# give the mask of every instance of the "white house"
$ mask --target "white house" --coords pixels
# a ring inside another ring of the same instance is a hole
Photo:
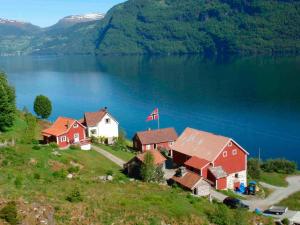
[[[108,143],[112,143],[114,139],[118,137],[119,135],[119,124],[117,120],[108,112],[106,107],[96,112],[87,112],[84,114],[83,123],[87,128],[87,133],[88,137],[93,137],[91,136],[98,137],[103,137],[107,138],[108,142]]]

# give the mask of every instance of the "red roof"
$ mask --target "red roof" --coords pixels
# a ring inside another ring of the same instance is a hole
[[[173,180],[183,186],[191,190],[195,187],[198,182],[202,180],[202,177],[199,175],[191,171],[187,170],[185,174],[182,176],[176,176],[176,175],[171,178]]]
[[[150,153],[152,154],[154,159],[154,163],[155,165],[159,165],[165,162],[166,160],[166,159],[159,151],[155,150],[149,150],[151,151],[147,151],[143,153],[139,154],[136,156],[139,160],[143,162],[144,160],[144,156],[145,158],[146,153]]]
[[[200,170],[204,167],[210,163],[208,160],[200,158],[196,156],[192,156],[191,158],[184,163],[187,166],[192,167],[197,169],[201,169]]]
[[[137,138],[138,137],[142,144],[155,144],[173,141],[177,141],[176,140],[178,136],[174,128],[165,128],[163,129],[151,130],[139,132],[136,133]]]
[[[59,117],[53,124],[51,127],[42,131],[42,134],[46,136],[52,135],[54,136],[58,136],[66,133],[76,120],[75,120],[71,118]],[[80,122],[79,124],[81,125]]]
[[[89,127],[93,127],[97,126],[97,125],[103,118],[107,113],[107,109],[105,108],[97,112],[86,112],[85,115],[85,121],[87,126]]]

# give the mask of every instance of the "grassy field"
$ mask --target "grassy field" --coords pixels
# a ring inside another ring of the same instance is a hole
[[[286,180],[285,180],[288,175],[287,174],[271,173],[262,172],[260,181],[262,181],[269,184],[276,186],[284,187],[288,186],[288,184]]]
[[[294,194],[283,200],[279,203],[279,205],[286,206],[290,209],[293,210],[300,211],[300,192],[298,192]]]
[[[206,198],[196,198],[180,189],[158,184],[149,184],[138,181],[130,181],[119,169],[116,165],[105,158],[99,153],[92,151],[68,150],[58,150],[54,147],[44,146],[37,148],[32,144],[25,143],[20,139],[15,147],[5,148],[0,149],[0,202],[13,200],[17,202],[23,202],[23,205],[39,203],[53,208],[55,220],[57,225],[76,224],[86,225],[91,224],[175,224],[222,224],[227,225],[252,224],[256,221],[266,221],[267,219],[259,217],[245,211],[235,210],[230,210],[222,204],[210,203]],[[1,134],[1,138],[10,138],[15,135],[22,139],[26,125],[20,118],[14,128],[5,134]],[[67,201],[76,189],[83,201],[73,202]],[[114,181],[102,181],[99,176],[113,173]],[[116,151],[116,155],[126,160],[134,156],[127,153]],[[68,173],[74,174],[72,179],[67,178]],[[41,126],[35,129],[40,130]],[[36,132],[36,137],[40,136]],[[109,151],[113,149],[105,148]],[[236,221],[237,216],[240,220]]]
[[[115,150],[110,146],[109,146],[102,144],[98,144],[98,146],[102,148],[104,150],[105,150],[119,158],[122,159],[127,162],[128,161],[134,157],[136,155],[132,152],[130,152],[119,150]]]

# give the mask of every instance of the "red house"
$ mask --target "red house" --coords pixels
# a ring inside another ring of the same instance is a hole
[[[85,127],[81,123],[76,120],[69,118],[59,117],[50,128],[43,130],[42,133],[44,140],[45,143],[50,143],[52,142],[57,143],[60,148],[65,148],[69,146],[71,144],[78,144],[86,140]]]
[[[145,151],[151,150],[160,149],[170,150],[172,145],[173,145],[176,140],[178,136],[174,128],[163,128],[165,129],[150,130],[139,132],[136,133],[133,138],[133,146],[136,150],[144,152]]]
[[[250,154],[232,139],[227,137],[221,136],[206,132],[197,130],[190,128],[186,128],[185,130],[172,147],[173,162],[179,166],[184,166],[191,171],[192,171],[211,181],[217,189],[233,189],[240,186],[241,183],[247,185],[247,156]]]

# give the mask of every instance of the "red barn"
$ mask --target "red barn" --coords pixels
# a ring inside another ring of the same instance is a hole
[[[170,150],[172,145],[173,145],[176,140],[178,136],[174,128],[163,128],[165,129],[150,130],[139,132],[136,133],[133,138],[133,146],[136,150],[144,152],[145,151],[159,149],[163,149]]]
[[[57,143],[60,148],[65,148],[69,146],[71,144],[78,144],[86,140],[85,127],[81,123],[76,120],[69,118],[59,117],[50,128],[43,130],[42,133],[44,140],[45,143],[50,143],[52,142]]]
[[[231,138],[225,137],[202,131],[197,130],[190,128],[186,128],[185,130],[172,147],[173,162],[179,166],[183,165],[192,171],[211,181],[217,189],[233,189],[240,186],[241,183],[247,185],[247,157],[249,153],[245,150]]]

